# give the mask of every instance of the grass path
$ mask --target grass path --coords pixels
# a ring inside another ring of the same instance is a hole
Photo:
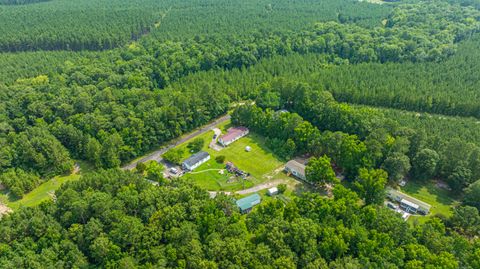
[[[56,190],[60,188],[63,183],[74,180],[79,180],[81,172],[87,172],[93,170],[93,167],[89,164],[85,162],[81,161],[77,161],[73,171],[71,175],[62,176],[58,176],[46,181],[41,184],[36,188],[22,197],[22,199],[16,200],[11,200],[9,196],[7,191],[3,192],[0,196],[0,206],[3,202],[3,204],[13,210],[15,210],[23,206],[34,206],[39,204],[44,201],[52,198]]]
[[[214,168],[212,169],[208,169],[200,171],[194,172],[188,172],[191,174],[199,174],[211,171],[220,171],[225,169],[222,169],[218,168],[219,169]]]
[[[14,201],[7,201],[7,205],[14,210],[18,209],[22,206],[33,206],[37,205],[46,200],[51,199],[54,192],[65,182],[79,179],[81,175],[76,174],[72,175],[53,178],[45,182],[24,196],[22,199]]]

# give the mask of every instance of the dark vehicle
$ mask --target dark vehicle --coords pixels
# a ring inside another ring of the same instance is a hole
[[[387,207],[391,208],[392,209],[396,209],[399,207],[394,204],[389,202],[388,204],[387,202]]]

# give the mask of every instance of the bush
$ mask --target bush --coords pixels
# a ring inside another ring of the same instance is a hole
[[[201,151],[205,143],[204,139],[200,138],[197,138],[192,141],[193,142],[188,143],[187,148],[190,149],[191,152],[195,153]]]
[[[221,155],[219,157],[218,155],[215,159],[217,163],[222,164],[223,164],[226,158],[225,156]]]
[[[136,165],[136,170],[139,174],[143,174],[146,168],[146,167],[145,163],[141,162],[138,162]]]
[[[183,150],[179,149],[170,149],[169,151],[164,154],[163,155],[162,157],[167,161],[171,163],[178,164],[180,164],[181,161],[184,153]]]
[[[0,182],[7,187],[16,198],[22,198],[24,194],[28,193],[36,187],[41,183],[41,179],[35,174],[27,172],[21,169],[9,169],[4,173],[0,175]]]
[[[164,179],[163,175],[164,167],[163,165],[155,161],[149,161],[145,166],[145,170],[147,174],[146,177],[149,180],[156,182],[162,183]]]
[[[285,184],[279,184],[277,187],[279,194],[281,194],[285,193],[285,192],[287,189],[287,185]]]

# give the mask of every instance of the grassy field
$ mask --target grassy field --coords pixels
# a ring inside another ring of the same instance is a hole
[[[50,199],[56,190],[59,189],[62,184],[69,181],[76,180],[80,178],[80,174],[73,174],[69,175],[63,176],[58,176],[51,179],[43,183],[33,190],[22,197],[22,199],[16,200],[12,200],[9,196],[7,190],[0,192],[0,202],[5,204],[13,210],[17,209],[22,206],[34,206],[39,204],[43,201]],[[78,161],[74,161],[79,165],[81,173],[85,173],[93,170],[94,168],[92,165],[86,162],[76,160]]]
[[[266,147],[264,138],[256,134],[252,133],[218,152],[208,147],[215,132],[211,131],[196,137],[205,139],[205,143],[203,150],[208,152],[211,156],[211,160],[200,166],[192,173],[186,174],[184,177],[190,179],[203,188],[212,191],[234,191],[248,188],[266,181],[278,179],[286,176],[281,171],[284,161],[273,154],[273,152]],[[239,179],[235,180],[225,170],[223,175],[219,171],[225,168],[224,164],[217,164],[214,158],[221,155],[225,156],[225,162],[231,162],[240,169],[252,175],[246,180]],[[188,158],[192,153],[188,152],[187,146],[190,140],[176,147],[184,150],[184,159]],[[224,132],[230,127],[230,123],[226,122],[217,127]],[[245,151],[246,146],[250,146],[252,150],[249,152]]]
[[[7,200],[6,205],[14,210],[22,206],[34,206],[39,204],[43,201],[47,200],[51,198],[55,190],[59,189],[62,184],[68,181],[77,180],[81,175],[70,175],[68,176],[64,176],[52,178],[52,179],[45,182],[24,196],[22,199],[13,201]]]
[[[243,180],[240,178],[235,178],[232,180],[232,175],[226,172],[224,164],[218,164],[213,158],[195,170],[195,172],[184,175],[185,178],[193,181],[197,185],[204,189],[214,191],[234,191],[242,189],[247,188],[253,187],[254,183],[250,180]],[[219,173],[223,169],[223,174]]]
[[[422,183],[417,182],[413,181],[409,181],[406,186],[401,188],[401,191],[413,197],[418,199],[431,205],[431,214],[428,216],[433,216],[439,214],[446,216],[452,216],[452,206],[454,206],[458,203],[451,194],[448,190],[443,189],[436,186],[434,182]],[[425,222],[429,217],[416,216],[409,219],[411,221]]]

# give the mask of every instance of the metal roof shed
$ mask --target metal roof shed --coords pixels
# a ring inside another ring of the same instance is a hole
[[[246,213],[250,211],[253,207],[254,206],[260,204],[261,200],[261,198],[259,194],[255,193],[256,194],[253,194],[244,198],[237,200],[236,203],[242,213]]]

